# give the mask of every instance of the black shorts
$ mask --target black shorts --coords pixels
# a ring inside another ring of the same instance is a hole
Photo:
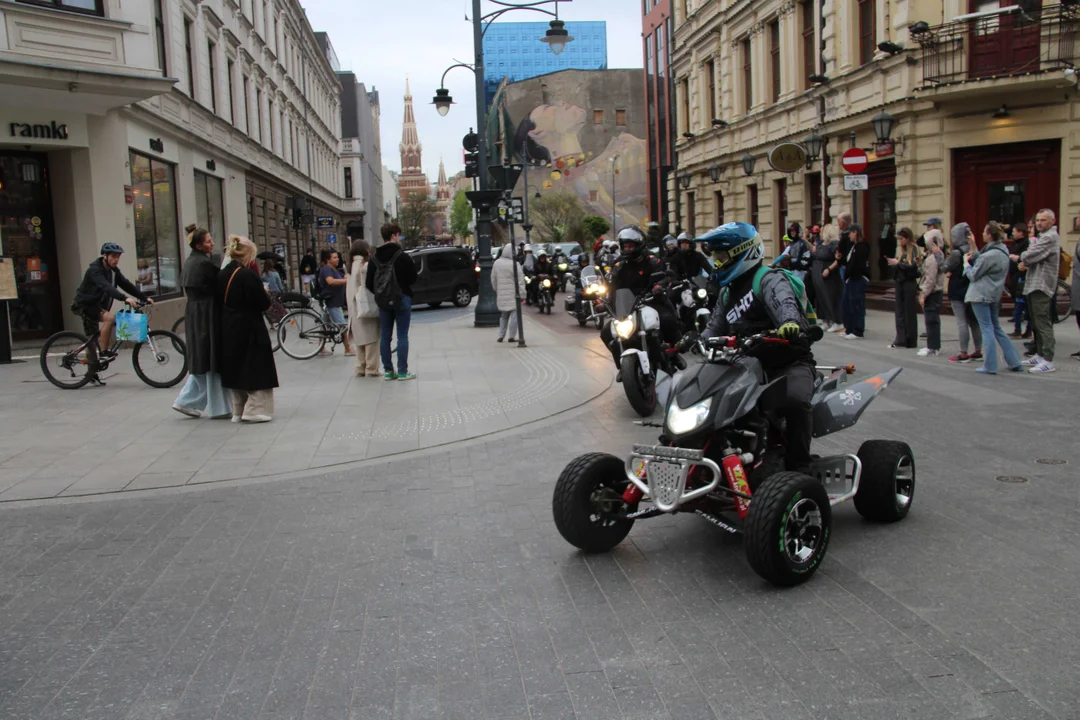
[[[100,329],[101,316],[105,313],[101,308],[80,308],[79,313],[83,323],[84,334],[89,338],[98,333]]]

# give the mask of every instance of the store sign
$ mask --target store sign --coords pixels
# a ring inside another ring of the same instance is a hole
[[[149,146],[152,151],[159,153],[164,153],[164,146],[163,141],[159,138],[155,139],[149,139]]]
[[[316,226],[321,229],[328,229],[334,227],[334,218],[331,216],[318,216],[316,219]]]
[[[12,122],[9,125],[11,137],[43,139],[58,140],[68,140],[68,130],[67,125],[62,123],[58,125],[56,121],[52,121],[48,124],[36,124]]]
[[[806,161],[806,151],[802,146],[796,143],[781,143],[770,150],[768,154],[768,162],[773,169],[785,173],[793,173],[805,167]]]

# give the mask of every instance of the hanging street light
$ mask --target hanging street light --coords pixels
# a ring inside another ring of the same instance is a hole
[[[883,143],[888,142],[891,136],[892,131],[896,124],[895,118],[890,114],[884,110],[872,118],[872,123],[878,142]]]
[[[452,104],[455,104],[447,89],[441,88],[437,90],[432,102],[440,116],[446,116],[448,113]]]
[[[811,168],[812,163],[818,159],[821,153],[824,142],[824,138],[814,129],[803,141],[807,156],[806,165],[807,169]]]
[[[689,186],[691,181],[691,175],[685,171],[678,175],[678,181],[682,188],[686,190]]]
[[[550,27],[545,34],[545,37],[540,38],[541,42],[547,43],[553,54],[557,56],[561,54],[565,48],[566,44],[574,40],[565,29],[565,23],[560,20],[556,19],[549,22]]]
[[[748,153],[741,157],[741,164],[744,171],[745,175],[750,176],[754,174],[756,163],[756,159],[754,155]]]
[[[722,168],[719,164],[714,162],[708,166],[707,170],[709,175],[711,179],[714,183],[718,182],[722,173]]]

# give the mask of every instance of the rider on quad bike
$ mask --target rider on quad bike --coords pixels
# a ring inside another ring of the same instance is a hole
[[[699,238],[711,251],[716,267],[715,278],[721,289],[716,308],[702,336],[706,338],[730,335],[745,336],[772,331],[789,343],[767,345],[755,354],[770,377],[786,376],[787,398],[782,413],[786,422],[786,442],[785,465],[788,470],[806,472],[810,465],[813,418],[811,407],[815,378],[815,361],[804,332],[811,326],[788,277],[782,271],[770,270],[761,276],[757,295],[754,289],[755,277],[764,260],[764,245],[756,229],[747,223],[733,222],[716,228]]]

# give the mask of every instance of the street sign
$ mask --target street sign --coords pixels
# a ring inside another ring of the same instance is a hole
[[[330,244],[336,244],[337,237],[336,233],[331,233],[327,235],[328,243]]]
[[[515,197],[511,199],[511,213],[510,213],[512,221],[520,224],[524,222],[523,198],[519,197]]]
[[[316,226],[320,229],[328,229],[334,227],[334,218],[331,216],[320,216],[316,218]]]
[[[868,164],[868,158],[866,152],[859,148],[850,148],[843,153],[842,160],[842,165],[845,172],[852,174],[858,174],[865,170]]]
[[[880,158],[894,155],[895,150],[893,141],[889,140],[889,141],[875,143],[874,148],[875,156]]]
[[[868,176],[864,174],[850,174],[844,176],[844,187],[845,191],[868,190]]]

